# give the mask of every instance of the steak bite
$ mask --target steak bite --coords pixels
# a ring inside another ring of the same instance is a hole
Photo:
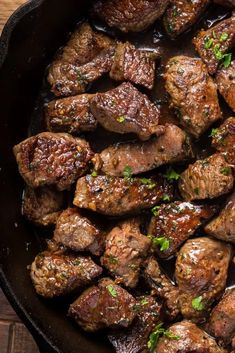
[[[193,323],[189,321],[183,320],[185,321],[178,322],[169,327],[168,331],[172,334],[170,335],[165,335],[161,338],[159,340],[154,351],[154,352],[159,353],[227,353],[227,351],[217,345],[215,339],[210,336],[204,331]]]
[[[205,228],[206,233],[215,237],[222,240],[234,243],[235,245],[235,192],[228,201],[224,209],[220,212],[219,216],[211,221]]]
[[[156,60],[158,56],[158,54],[154,52],[145,50],[138,49],[133,45],[127,42],[125,43],[119,43],[117,46],[111,71],[110,72],[110,77],[117,81],[128,81],[144,86],[149,89],[153,89],[155,77]]]
[[[136,316],[135,307],[136,301],[132,295],[109,279],[105,278],[99,282],[98,286],[94,286],[88,289],[84,292],[81,295],[70,307],[69,314],[84,330],[92,332],[108,327],[113,328],[129,327]]]
[[[99,169],[107,175],[118,176],[123,176],[123,171],[126,165],[130,166],[133,175],[145,172],[156,168],[162,165],[172,163],[180,162],[189,159],[193,156],[192,147],[189,139],[186,133],[178,127],[167,123],[165,126],[159,126],[159,136],[154,136],[151,140],[143,142],[131,142],[113,145],[103,150],[100,154],[95,156],[94,160],[96,164],[95,169]],[[162,133],[160,130],[162,127]]]
[[[33,189],[27,186],[26,185],[23,196],[22,213],[26,219],[38,226],[49,226],[55,224],[63,208],[64,204],[64,194],[52,188],[48,187],[44,187],[36,189]]]
[[[146,281],[149,286],[152,290],[152,295],[163,299],[165,307],[165,313],[170,320],[174,320],[179,313],[179,307],[178,302],[179,292],[177,287],[173,285],[171,281],[168,278],[162,271],[157,261],[154,257],[150,257],[146,262],[146,266],[143,274]]]
[[[54,100],[48,103],[45,108],[45,112],[47,127],[48,130],[54,132],[67,132],[73,134],[78,134],[85,131],[91,131],[95,130],[97,126],[97,122],[90,110],[90,99],[94,96],[91,94],[85,94],[56,100]]]
[[[134,179],[105,176],[100,176],[94,177],[88,174],[87,176],[79,179],[77,184],[74,201],[74,205],[80,208],[90,209],[91,210],[105,215],[114,216],[119,216],[129,214],[134,214],[140,212],[141,210],[149,208],[157,204],[162,198],[164,194],[168,194],[171,199],[172,195],[172,186],[161,181],[162,180],[133,178]]]
[[[99,256],[103,253],[104,247],[104,235],[102,231],[94,224],[87,218],[81,215],[78,209],[74,208],[68,208],[67,210],[63,211],[57,221],[53,240],[57,243],[66,247],[74,251],[88,251],[95,255]]]
[[[179,303],[181,312],[184,318],[193,320],[195,322],[203,322],[209,311],[211,306],[221,295],[225,288],[231,256],[231,247],[225,243],[205,237],[202,238],[190,239],[185,244],[180,250],[177,257],[175,274],[179,289]]]
[[[96,80],[104,74],[110,71],[113,61],[115,50],[115,42],[104,34],[93,31],[88,23],[83,23],[75,32],[71,37],[69,41],[57,56],[54,62],[50,65],[49,69],[48,80],[51,86],[51,91],[57,96],[67,96],[74,95],[85,92],[89,84]]]
[[[233,61],[232,61],[230,66],[227,68],[220,69],[217,73],[216,78],[216,80],[219,91],[224,98],[227,103],[235,113],[235,60]]]
[[[164,17],[164,22],[165,28],[167,32],[170,36],[174,38],[186,30],[194,24],[198,19],[207,6],[210,2],[210,0],[199,0],[194,2],[186,0],[172,0],[169,8],[168,8]]]
[[[167,65],[165,76],[166,83],[165,84],[166,89],[170,96],[171,101],[171,105],[175,110],[178,116],[180,122],[185,129],[197,138],[202,134],[216,121],[221,117],[221,112],[218,99],[217,88],[211,77],[207,73],[206,67],[199,58],[195,58],[183,56],[177,56],[170,59]]]
[[[156,133],[158,129],[159,109],[154,104],[149,101],[148,97],[140,92],[131,84],[125,82],[119,86],[105,93],[97,93],[94,98],[91,99],[91,111],[100,124],[107,130],[121,134],[128,133],[134,133],[138,135],[140,139],[145,140],[149,139],[152,134]]]
[[[113,331],[107,336],[114,347],[116,353],[142,353],[147,352],[147,343],[149,339],[149,336],[154,329],[156,325],[159,321],[160,313],[161,306],[157,303],[153,297],[149,296],[146,296],[137,298],[136,311],[137,309],[137,317],[135,321],[129,328],[124,331]]]
[[[235,343],[235,288],[227,290],[221,301],[218,304],[213,310],[210,317],[208,324],[208,332],[218,339],[222,339],[225,344],[230,344],[233,342]],[[235,344],[234,346],[235,349]]]
[[[124,32],[140,32],[148,27],[152,24],[159,18],[162,16],[169,2],[168,0],[99,0],[94,3],[93,8],[93,14],[97,16],[103,20],[111,27],[115,27],[119,29]]]
[[[106,245],[104,254],[101,260],[102,265],[105,266],[116,279],[116,283],[124,284],[126,287],[135,288],[138,282],[140,270],[140,267],[147,255],[151,242],[147,237],[142,234],[139,229],[140,223],[138,219],[133,219],[124,221],[112,229],[106,238]]]
[[[229,63],[230,55],[226,53],[234,46],[235,42],[235,16],[233,13],[232,17],[219,22],[218,24],[205,31],[203,30],[194,38],[193,42],[197,51],[202,59],[206,65],[208,70],[211,75],[215,74],[221,61],[226,68]]]
[[[37,293],[43,297],[50,298],[68,294],[91,283],[96,277],[100,276],[103,269],[94,263],[91,258],[71,255],[59,254],[48,251],[45,251],[37,255],[31,266],[31,271],[30,273],[33,284]]]
[[[93,156],[93,154],[88,143],[83,139],[75,138],[68,134],[64,133],[56,133],[44,132],[28,138],[14,147],[14,152],[18,165],[20,174],[29,186],[35,188],[45,185],[56,185],[59,190],[64,190],[69,188],[77,179],[77,178],[85,173],[87,169],[88,163]]]
[[[235,149],[235,118],[231,116],[231,118],[226,119],[224,123],[217,129],[213,129],[212,132],[213,139],[212,140],[212,144],[214,148],[221,152],[227,152],[234,151]],[[235,164],[235,160],[231,161],[232,164]]]
[[[225,157],[222,153],[218,153],[213,155],[206,159],[197,161],[193,164],[188,167],[181,175],[179,182],[179,189],[182,196],[185,200],[189,201],[193,200],[210,198],[210,199],[218,197],[222,195],[226,194],[232,190],[234,182],[231,165],[226,161]]]
[[[204,222],[214,215],[215,211],[212,207],[205,205],[195,205],[189,202],[183,202],[177,201],[173,203],[160,205],[156,215],[152,217],[148,230],[148,234],[150,234],[152,238],[153,247],[155,251],[160,258],[166,258],[175,254],[184,241],[185,241],[194,234],[197,228]],[[164,249],[161,244],[161,239],[166,245]]]

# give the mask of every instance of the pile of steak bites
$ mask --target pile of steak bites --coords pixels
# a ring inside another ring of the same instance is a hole
[[[223,99],[231,113],[235,111],[235,62],[232,51],[235,44],[235,14],[230,9],[235,8],[235,1],[185,0],[97,0],[91,9],[91,18],[98,18],[109,26],[119,30],[115,39],[95,29],[87,22],[81,23],[49,67],[48,81],[55,98],[45,105],[45,121],[46,131],[30,137],[13,147],[20,173],[26,184],[23,200],[23,215],[37,226],[51,227],[53,233],[46,250],[37,255],[31,266],[30,275],[37,294],[47,299],[72,294],[77,296],[77,300],[69,306],[68,314],[85,331],[105,330],[117,353],[218,353],[235,351],[235,287],[227,288],[228,274],[233,263],[235,236],[235,204],[234,181],[235,155],[235,117],[225,117],[220,103]],[[178,55],[170,58],[164,69],[165,93],[177,123],[161,123],[161,110],[148,93],[155,87],[156,67],[161,59],[161,53],[157,50],[140,49],[130,42],[117,40],[121,32],[142,32],[158,19],[165,28],[166,35],[171,42],[196,23],[208,8],[219,7],[215,3],[228,7],[228,16],[193,35],[194,56]],[[85,136],[100,127],[109,134],[133,136],[128,140],[109,145],[99,153],[92,148]],[[105,92],[89,93],[91,84],[105,75],[112,82],[117,81],[115,87]],[[197,153],[202,136],[206,137],[210,152],[200,159]],[[169,258],[175,266],[171,280],[165,271]],[[74,202],[69,204],[65,195],[69,191]]]

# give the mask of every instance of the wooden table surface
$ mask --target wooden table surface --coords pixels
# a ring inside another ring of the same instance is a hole
[[[33,339],[28,331],[22,323],[14,311],[11,307],[0,288],[0,353],[39,353],[36,345]],[[17,7],[18,7],[27,1],[24,0],[0,0],[0,34],[3,27],[9,17]]]

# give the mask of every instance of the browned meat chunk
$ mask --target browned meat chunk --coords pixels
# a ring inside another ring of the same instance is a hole
[[[90,99],[94,96],[90,94],[84,94],[76,96],[60,99],[52,101],[46,105],[45,111],[47,127],[49,131],[58,132],[67,132],[73,134],[78,134],[85,131],[91,131],[96,130],[97,122],[90,110]]]
[[[108,336],[110,341],[113,345],[116,353],[143,353],[147,352],[147,341],[148,343],[150,333],[151,333],[156,325],[159,321],[160,311],[161,306],[150,296],[146,296],[138,298],[136,306],[137,313],[137,318],[131,327],[124,331],[113,332]]]
[[[28,185],[34,188],[45,185],[50,185],[55,184],[59,190],[64,190],[70,187],[77,179],[77,178],[85,173],[87,169],[88,163],[93,156],[93,154],[88,143],[84,140],[79,138],[75,138],[65,133],[56,133],[44,132],[34,136],[33,136],[25,140],[14,147],[14,152],[18,165],[20,173]]]
[[[101,263],[116,277],[116,283],[121,283],[128,287],[133,288],[137,286],[140,271],[140,267],[147,255],[147,253],[151,243],[149,239],[141,233],[139,228],[140,224],[138,219],[133,219],[122,222],[110,231],[106,238],[106,247],[104,255],[101,259]]]
[[[169,2],[168,0],[100,0],[95,2],[93,9],[94,14],[96,15],[106,22],[111,27],[115,27],[119,29],[124,32],[128,32],[131,31],[135,32],[139,32],[145,29],[155,22],[158,18],[162,16]]]
[[[157,53],[145,50],[138,49],[133,45],[127,42],[125,43],[120,43],[117,45],[116,52],[114,58],[114,62],[112,68],[110,72],[110,77],[117,81],[130,81],[136,84],[142,85],[149,89],[152,89],[154,85],[155,75],[155,69],[156,65],[155,62],[158,56]]]
[[[69,315],[74,318],[79,325],[86,331],[96,331],[103,328],[108,327],[114,328],[130,326],[136,315],[135,309],[136,301],[132,295],[109,279],[102,279],[97,286],[94,286],[88,289],[70,306]]]
[[[191,144],[189,139],[185,132],[178,127],[174,125],[167,124],[166,127],[162,126],[162,134],[157,137],[153,137],[151,140],[143,142],[134,142],[118,144],[108,147],[93,159],[96,161],[96,169],[101,169],[101,171],[108,175],[117,176],[123,176],[123,171],[126,165],[130,166],[133,175],[148,171],[165,164],[174,163],[190,159],[193,155]],[[161,127],[159,125],[159,133]]]
[[[157,212],[156,216],[153,216],[150,223],[148,231],[152,238],[153,247],[157,254],[161,258],[166,258],[175,254],[184,241],[186,241],[189,237],[193,235],[197,228],[206,220],[210,218],[214,215],[215,211],[212,207],[204,205],[197,205],[187,202],[176,201],[174,203],[162,205],[156,212]]]
[[[230,344],[235,338],[235,287],[227,291],[222,299],[219,303],[213,310],[210,317],[208,325],[208,329],[211,334],[215,337],[223,340],[225,344]]]
[[[235,113],[235,59],[228,68],[224,68],[218,71],[216,78],[216,80],[218,87],[219,91],[224,98],[227,103],[232,109]]]
[[[213,155],[206,159],[197,161],[193,164],[189,165],[188,169],[181,174],[181,178],[179,182],[179,188],[182,196],[185,200],[189,201],[193,200],[210,198],[211,199],[222,195],[227,193],[233,189],[234,179],[232,173],[232,169],[226,160],[224,155],[219,153]]]
[[[230,58],[230,54],[226,54],[229,50],[229,49],[233,47],[235,43],[235,14],[231,18],[224,20],[220,22],[216,25],[207,30],[203,30],[194,38],[193,42],[200,56],[206,65],[208,70],[211,75],[215,74],[221,61],[225,68],[229,65]]]
[[[147,283],[152,289],[152,293],[153,295],[163,299],[165,303],[165,312],[171,320],[175,319],[179,313],[179,308],[178,299],[179,293],[178,288],[173,285],[172,283],[161,270],[157,261],[155,258],[151,257],[146,262],[146,267],[144,271],[144,277]]]
[[[214,2],[220,5],[228,7],[233,8],[235,7],[235,0],[214,0]]]
[[[31,278],[37,293],[42,296],[50,298],[67,294],[77,289],[89,284],[102,273],[102,268],[97,265],[89,258],[79,256],[60,254],[53,253],[53,252],[46,251],[37,255],[31,266]]]
[[[159,353],[227,353],[227,351],[217,345],[216,341],[204,331],[198,327],[193,323],[189,321],[184,321],[173,324],[168,330],[171,334],[167,336],[162,337],[157,344],[156,349],[154,352]]]
[[[78,207],[92,210],[102,214],[113,216],[119,216],[127,214],[134,214],[139,212],[144,209],[149,208],[157,204],[162,198],[165,193],[172,197],[172,188],[169,184],[165,184],[159,180],[151,179],[145,179],[136,178],[132,179],[104,176],[93,177],[90,175],[87,176],[79,179],[77,184],[74,201],[74,205]]]
[[[52,188],[46,187],[35,189],[28,187],[27,185],[24,191],[22,209],[22,213],[26,218],[28,220],[32,222],[38,226],[49,226],[55,224],[61,212],[64,205],[64,194]]]
[[[204,238],[189,239],[180,250],[176,262],[176,278],[179,288],[179,301],[181,312],[184,318],[199,322],[203,321],[209,312],[210,308],[214,301],[220,297],[224,289],[225,289],[229,265],[231,257],[231,250],[230,246],[217,240],[213,240],[209,238],[203,237]]]
[[[48,80],[51,86],[52,92],[57,96],[67,96],[74,95],[85,92],[88,85],[99,78],[105,73],[110,71],[113,61],[115,50],[115,42],[103,34],[99,33],[93,31],[89,24],[83,23],[79,28],[71,37],[68,43],[59,54],[56,59],[51,65],[49,69]]]
[[[194,2],[186,0],[173,0],[164,17],[164,23],[166,30],[170,36],[174,38],[183,32],[194,24],[198,19],[207,6],[210,2],[210,0],[199,0]]]
[[[61,214],[57,221],[53,239],[55,242],[75,251],[88,251],[95,255],[101,255],[104,249],[104,235],[100,229],[95,225],[87,218],[81,215],[79,211],[75,208],[69,208],[61,213]]]
[[[218,101],[217,88],[211,77],[208,74],[205,66],[199,58],[194,58],[183,56],[172,57],[168,63],[165,76],[166,82],[166,89],[170,96],[171,100],[171,105],[175,110],[183,127],[195,137],[199,137],[203,133],[217,120],[221,117],[221,113],[219,103]]]
[[[95,97],[91,99],[91,110],[98,122],[107,130],[122,134],[127,133],[134,133],[138,135],[140,139],[146,140],[153,134],[157,132],[158,128],[159,110],[154,104],[149,101],[148,97],[140,92],[131,84],[125,82],[119,86],[105,93],[98,93]]]
[[[206,233],[215,237],[222,240],[231,242],[235,244],[235,193],[234,193],[226,205],[226,206],[221,212],[218,217],[211,221],[205,228]]]
[[[211,135],[213,136],[212,143],[213,147],[217,149],[218,151],[223,152],[227,152],[234,151],[235,149],[235,118],[231,117],[226,120],[225,121],[218,129],[213,129]],[[235,164],[235,160],[230,160],[231,164]]]

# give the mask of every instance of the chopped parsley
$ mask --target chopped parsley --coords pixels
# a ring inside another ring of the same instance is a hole
[[[208,37],[206,39],[205,37],[204,48],[207,49],[211,48],[211,47],[213,44],[213,39]]]
[[[200,191],[198,187],[197,186],[194,190],[194,193],[197,195],[199,195]]]
[[[151,209],[151,213],[152,212],[154,216],[157,216],[159,212],[160,206],[155,206]]]
[[[147,345],[150,352],[150,353],[154,353],[156,348],[156,345],[159,339],[159,338],[163,336],[173,340],[179,340],[180,338],[180,336],[176,335],[169,331],[164,329],[162,326],[163,326],[163,323],[159,323],[155,328],[153,332],[150,334],[148,343]]]
[[[94,170],[91,174],[92,177],[97,177],[98,173],[97,175],[97,171]]]
[[[203,299],[202,296],[198,296],[200,297],[195,297],[192,301],[192,306],[194,310],[199,311],[200,311],[204,310],[204,306],[202,302]]]
[[[221,45],[218,43],[214,46],[213,51],[215,56],[217,60],[221,60],[223,59],[224,55],[220,48],[221,48]]]
[[[155,246],[159,246],[160,247],[160,251],[165,251],[169,249],[170,243],[169,239],[168,239],[165,237],[154,237],[153,236],[152,241]]]
[[[164,175],[167,179],[169,181],[178,180],[180,178],[180,174],[179,174],[171,167],[169,168],[168,169],[165,175]]]
[[[170,196],[168,194],[164,194],[162,198],[163,201],[170,201]]]
[[[142,184],[146,185],[148,189],[153,189],[156,185],[156,184],[152,179],[142,178],[141,181]]]
[[[109,256],[109,262],[112,264],[117,264],[118,262],[117,258],[111,254]]]
[[[218,38],[217,37],[216,32],[213,30],[212,34],[214,39]]]
[[[116,119],[117,121],[117,122],[121,123],[125,122],[126,118],[123,116],[121,116]]]
[[[113,285],[109,284],[111,285],[108,285],[106,288],[111,295],[113,297],[117,297],[117,292],[115,288],[114,289]]]
[[[220,169],[220,173],[226,176],[229,176],[231,173],[231,169],[229,167],[225,167]]]
[[[208,136],[211,137],[215,137],[218,133],[219,129],[218,131],[218,128],[213,128],[211,131],[210,135]]]
[[[130,166],[126,166],[123,171],[123,175],[125,179],[130,180],[132,176],[132,168]]]
[[[229,54],[225,54],[223,57],[223,61],[222,65],[224,68],[228,68],[230,66],[232,59],[232,55],[230,52]]]
[[[147,298],[143,298],[140,303],[142,304],[140,305],[147,305],[149,302]]]

